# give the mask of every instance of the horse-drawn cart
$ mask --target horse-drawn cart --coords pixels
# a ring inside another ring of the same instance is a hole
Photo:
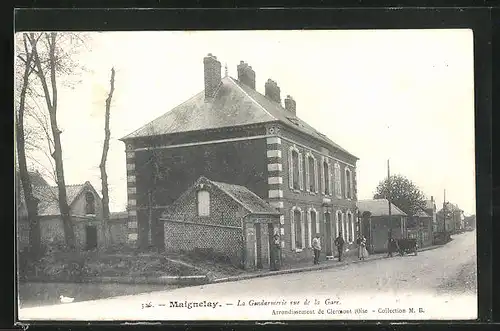
[[[418,247],[417,240],[413,238],[404,238],[402,239],[398,239],[397,241],[398,251],[401,256],[411,254],[417,255],[418,251]]]

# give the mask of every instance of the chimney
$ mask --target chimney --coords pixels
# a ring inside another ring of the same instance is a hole
[[[434,199],[432,195],[431,198],[431,202],[434,202]]]
[[[238,79],[239,81],[247,86],[248,86],[255,90],[255,71],[252,69],[253,68],[243,61],[240,61],[240,63],[237,67]]]
[[[288,111],[294,114],[295,116],[296,112],[296,101],[289,95],[288,94],[285,100],[284,99],[285,109]]]
[[[280,89],[276,82],[270,79],[269,78],[265,84],[265,96],[271,100],[281,104],[280,91]]]
[[[214,97],[214,94],[221,81],[221,64],[216,57],[210,53],[203,59],[204,65],[204,75],[205,95],[205,99]]]

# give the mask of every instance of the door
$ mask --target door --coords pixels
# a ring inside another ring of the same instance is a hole
[[[97,248],[97,227],[95,226],[86,226],[86,249],[88,250],[92,250]]]
[[[324,213],[325,221],[325,247],[326,255],[329,256],[333,256],[332,243],[332,232],[331,221],[331,217],[329,212],[325,212],[327,213]]]
[[[263,268],[262,261],[262,245],[261,224],[256,222],[255,226],[256,238],[256,266],[259,270]]]

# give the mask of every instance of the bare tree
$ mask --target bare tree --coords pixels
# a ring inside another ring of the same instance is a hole
[[[110,214],[109,203],[108,181],[107,179],[106,166],[107,156],[109,148],[110,132],[109,124],[110,120],[110,110],[114,89],[115,72],[114,68],[111,69],[110,90],[108,96],[105,103],[105,124],[104,129],[105,133],[102,156],[101,161],[99,166],[101,175],[102,189],[103,218],[103,222],[105,227],[106,235],[105,237],[110,238],[109,233],[108,222]]]
[[[22,77],[20,80],[19,96],[16,114],[16,130],[17,156],[19,175],[21,181],[24,200],[26,205],[29,228],[29,252],[32,257],[36,258],[41,251],[40,246],[40,228],[38,214],[38,202],[33,193],[31,179],[28,172],[26,152],[26,142],[27,132],[29,135],[29,130],[26,130],[24,124],[27,104],[26,100],[29,86],[30,76],[33,72],[33,45],[37,45],[38,39],[34,38],[29,46],[27,36],[23,35],[24,54],[18,54],[17,60],[20,61],[22,70]],[[21,192],[17,192],[19,197]]]
[[[61,136],[62,132],[59,127],[57,119],[58,105],[58,74],[70,74],[75,63],[72,60],[72,54],[68,49],[66,43],[72,44],[74,39],[79,37],[75,34],[68,34],[52,32],[38,34],[30,33],[26,36],[31,45],[31,49],[33,54],[34,70],[38,78],[40,83],[48,114],[51,132],[48,136],[53,144],[53,150],[50,155],[54,160],[55,165],[56,181],[58,188],[58,202],[61,215],[63,222],[66,244],[70,249],[75,249],[75,236],[68,203],[64,173],[63,155],[61,141]],[[42,44],[36,42],[39,38]]]

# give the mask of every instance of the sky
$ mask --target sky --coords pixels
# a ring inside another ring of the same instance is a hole
[[[474,107],[473,34],[468,29],[442,30],[346,30],[298,31],[116,32],[87,33],[87,46],[74,56],[74,60],[86,68],[78,83],[71,88],[59,83],[59,125],[63,132],[61,136],[66,184],[76,184],[90,181],[97,191],[101,191],[99,166],[104,136],[104,113],[111,68],[116,68],[115,87],[111,111],[111,139],[107,165],[109,178],[111,211],[125,211],[127,198],[124,143],[118,140],[203,90],[203,57],[210,53],[216,56],[232,77],[237,77],[236,66],[242,60],[252,66],[256,73],[256,90],[264,94],[264,83],[270,77],[281,87],[281,98],[290,95],[296,100],[298,116],[360,159],[357,164],[358,199],[371,199],[379,182],[387,176],[387,160],[390,159],[391,174],[401,174],[413,181],[429,199],[433,195],[439,210],[446,189],[446,200],[459,205],[466,215],[475,213]],[[41,164],[47,164],[42,155],[34,153]],[[42,165],[33,166],[43,171]]]

